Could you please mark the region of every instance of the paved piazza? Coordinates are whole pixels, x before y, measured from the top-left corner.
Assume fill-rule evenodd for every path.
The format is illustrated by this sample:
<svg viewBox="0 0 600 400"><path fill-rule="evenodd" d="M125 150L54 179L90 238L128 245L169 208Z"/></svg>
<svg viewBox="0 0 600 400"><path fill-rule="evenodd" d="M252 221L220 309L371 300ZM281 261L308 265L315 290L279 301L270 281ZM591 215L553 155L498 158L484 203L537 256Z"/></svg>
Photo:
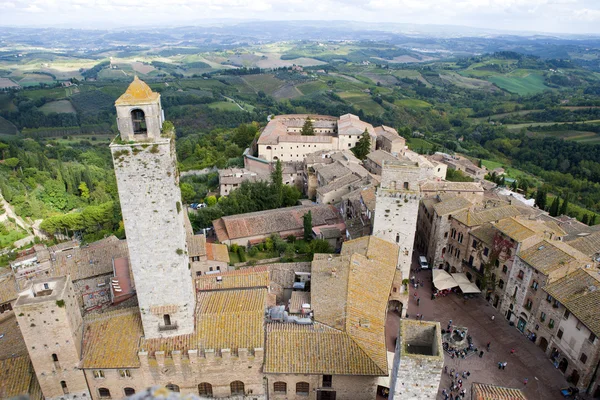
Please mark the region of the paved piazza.
<svg viewBox="0 0 600 400"><path fill-rule="evenodd" d="M468 380L463 380L463 386L467 391L466 399L470 399L471 382L487 383L507 387L523 389L529 400L546 400L563 399L559 391L560 388L569 386L563 374L551 364L550 360L534 343L530 341L513 326L509 326L508 321L480 295L466 301L460 296L455 294L431 300L431 271L424 271L416 274L416 278L424 281L424 286L416 289L421 302L418 307L413 296L415 289L411 287L407 314L413 320L418 312L424 315L423 320L434 320L439 322L444 330L451 318L454 325L467 327L477 349L485 349L487 342L491 341L491 352L484 351L482 358L474 354L464 359L452 359L446 352L445 357L445 365L458 371L470 371L471 375ZM388 348L392 346L398 328L398 315L390 311L387 322ZM448 374L443 374L438 399L443 399L442 389L449 388L451 379ZM498 370L498 362L508 362L505 370ZM524 385L524 378L528 378L528 384ZM511 354L511 348L515 348L515 354ZM496 315L494 321L490 320L492 315Z"/></svg>

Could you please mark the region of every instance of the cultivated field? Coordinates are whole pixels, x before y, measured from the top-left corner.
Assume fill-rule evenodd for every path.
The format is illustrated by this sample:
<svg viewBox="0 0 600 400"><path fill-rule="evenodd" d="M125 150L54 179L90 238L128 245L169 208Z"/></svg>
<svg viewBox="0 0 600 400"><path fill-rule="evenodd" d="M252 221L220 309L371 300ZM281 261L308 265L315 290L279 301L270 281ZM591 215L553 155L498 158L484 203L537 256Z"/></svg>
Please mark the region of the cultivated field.
<svg viewBox="0 0 600 400"><path fill-rule="evenodd" d="M76 113L76 111L72 104L69 100L60 100L56 101L53 101L45 104L39 109L46 114L51 113Z"/></svg>
<svg viewBox="0 0 600 400"><path fill-rule="evenodd" d="M20 85L16 83L11 80L12 79L6 78L0 78L0 89L12 88L16 88Z"/></svg>

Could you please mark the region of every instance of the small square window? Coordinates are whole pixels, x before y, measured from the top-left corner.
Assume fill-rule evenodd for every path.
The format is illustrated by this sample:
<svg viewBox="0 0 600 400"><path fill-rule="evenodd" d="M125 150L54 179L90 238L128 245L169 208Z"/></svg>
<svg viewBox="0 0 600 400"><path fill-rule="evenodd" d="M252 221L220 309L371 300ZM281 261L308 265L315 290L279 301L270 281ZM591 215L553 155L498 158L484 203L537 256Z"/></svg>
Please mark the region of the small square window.
<svg viewBox="0 0 600 400"><path fill-rule="evenodd" d="M562 339L563 335L563 333L564 333L562 329L559 329L557 333L557 337L560 339Z"/></svg>
<svg viewBox="0 0 600 400"><path fill-rule="evenodd" d="M570 311L569 310L565 310L563 317L566 320L568 320L570 315Z"/></svg>
<svg viewBox="0 0 600 400"><path fill-rule="evenodd" d="M595 343L596 339L596 335L593 333L591 333L588 339L590 342Z"/></svg>
<svg viewBox="0 0 600 400"><path fill-rule="evenodd" d="M587 359L587 355L583 353L582 353L580 357L580 361L584 364L586 363Z"/></svg>

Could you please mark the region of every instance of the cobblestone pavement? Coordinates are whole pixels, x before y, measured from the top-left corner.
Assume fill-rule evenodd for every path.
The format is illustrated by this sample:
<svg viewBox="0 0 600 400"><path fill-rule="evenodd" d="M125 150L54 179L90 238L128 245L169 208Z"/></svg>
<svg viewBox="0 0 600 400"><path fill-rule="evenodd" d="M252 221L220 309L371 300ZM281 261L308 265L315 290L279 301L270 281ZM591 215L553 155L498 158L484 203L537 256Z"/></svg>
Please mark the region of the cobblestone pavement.
<svg viewBox="0 0 600 400"><path fill-rule="evenodd" d="M424 281L424 286L416 289L420 302L418 307L413 296L415 289L411 287L407 314L413 319L417 313L423 314L423 320L434 320L439 322L444 330L451 319L455 325L468 328L468 334L472 336L475 346L480 349L485 349L487 342L491 341L491 352L485 351L482 359L477 355L472 355L465 359L452 359L447 353L445 357L445 365L458 371L470 371L471 375L468 380L463 380L463 386L468 391L465 399L470 400L471 382L486 383L507 387L523 389L529 400L546 400L563 399L559 392L560 388L569 386L563 374L553 366L544 353L513 326L509 326L508 321L480 295L466 301L461 296L454 294L431 301L431 271L424 271L416 274L416 279ZM438 398L442 400L441 390L450 387L450 375L443 374ZM392 320L398 318L396 314L390 314L387 325L391 327L398 324ZM505 370L498 370L498 362L508 362ZM526 377L529 381L525 387L524 381ZM491 315L495 315L495 321L491 320ZM511 354L511 348L515 348L515 353Z"/></svg>

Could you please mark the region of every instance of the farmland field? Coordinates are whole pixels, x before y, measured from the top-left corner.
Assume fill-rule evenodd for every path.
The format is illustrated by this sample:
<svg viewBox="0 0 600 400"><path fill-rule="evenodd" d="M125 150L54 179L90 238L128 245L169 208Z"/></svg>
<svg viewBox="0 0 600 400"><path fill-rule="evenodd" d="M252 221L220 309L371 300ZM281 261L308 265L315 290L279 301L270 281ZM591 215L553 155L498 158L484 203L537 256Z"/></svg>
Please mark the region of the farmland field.
<svg viewBox="0 0 600 400"><path fill-rule="evenodd" d="M19 85L11 80L12 79L4 78L0 78L0 89L10 88L14 88L19 87Z"/></svg>
<svg viewBox="0 0 600 400"><path fill-rule="evenodd" d="M282 86L283 86L284 82L276 78L272 75L247 75L242 78L248 85L257 91L262 91L268 94L272 94L274 92Z"/></svg>
<svg viewBox="0 0 600 400"><path fill-rule="evenodd" d="M226 101L222 101L220 102L210 103L209 106L210 108L217 109L225 111L241 111L241 109L234 103Z"/></svg>
<svg viewBox="0 0 600 400"><path fill-rule="evenodd" d="M327 90L329 87L324 83L320 81L314 81L312 82L304 83L296 86L304 95L308 95L319 92Z"/></svg>
<svg viewBox="0 0 600 400"><path fill-rule="evenodd" d="M544 84L544 77L537 74L529 74L522 77L518 76L504 75L497 75L486 78L488 80L504 90L521 95L533 94L545 91L551 89Z"/></svg>
<svg viewBox="0 0 600 400"><path fill-rule="evenodd" d="M374 115L378 115L382 113L384 109L372 99L370 95L362 92L340 92L339 96L350 103L357 108L364 110L364 112L370 113Z"/></svg>
<svg viewBox="0 0 600 400"><path fill-rule="evenodd" d="M17 128L9 121L1 117L0 118L0 134L4 134L13 135L17 134L18 132Z"/></svg>
<svg viewBox="0 0 600 400"><path fill-rule="evenodd" d="M36 86L40 84L38 83L50 83L54 81L55 80L51 77L47 75L39 74L27 74L20 80L19 81L19 85L24 86Z"/></svg>
<svg viewBox="0 0 600 400"><path fill-rule="evenodd" d="M45 104L39 109L46 114L51 113L76 113L75 109L69 100L59 100L57 101L53 101Z"/></svg>
<svg viewBox="0 0 600 400"><path fill-rule="evenodd" d="M142 74L148 74L156 69L153 66L149 65L139 62L133 62L131 65L134 70Z"/></svg>
<svg viewBox="0 0 600 400"><path fill-rule="evenodd" d="M394 102L395 105L402 106L404 107L417 109L420 108L427 108L432 106L431 104L422 100L416 99L399 99Z"/></svg>

